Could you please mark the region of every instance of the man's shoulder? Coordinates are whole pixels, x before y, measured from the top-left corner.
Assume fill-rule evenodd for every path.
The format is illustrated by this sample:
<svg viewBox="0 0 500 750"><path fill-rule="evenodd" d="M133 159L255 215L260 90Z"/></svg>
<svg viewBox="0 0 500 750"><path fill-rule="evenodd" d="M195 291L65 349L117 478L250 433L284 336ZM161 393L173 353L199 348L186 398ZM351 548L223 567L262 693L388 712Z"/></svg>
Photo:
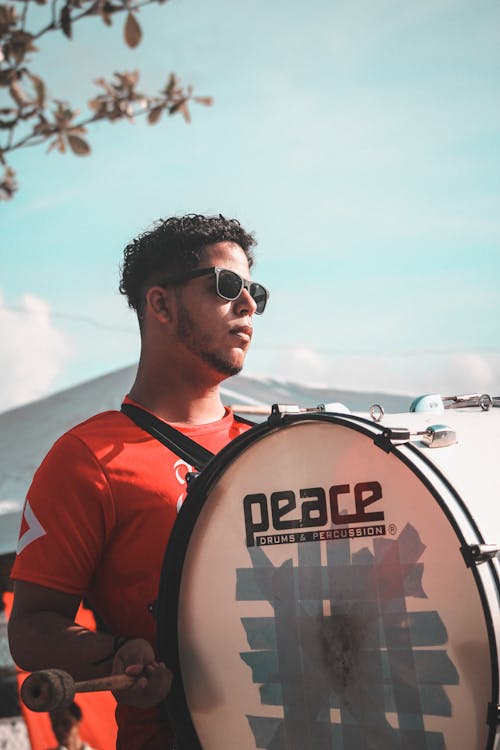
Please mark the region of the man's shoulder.
<svg viewBox="0 0 500 750"><path fill-rule="evenodd" d="M121 435L125 436L130 426L130 422L122 412L115 410L109 410L92 415L83 421L73 426L60 436L56 443L65 443L77 441L85 444L92 449L105 443L111 439L115 440Z"/></svg>
<svg viewBox="0 0 500 750"><path fill-rule="evenodd" d="M70 433L81 433L90 432L103 429L110 427L114 428L117 424L123 426L127 420L125 416L121 411L115 410L107 410L90 416L82 421L71 427L67 432Z"/></svg>

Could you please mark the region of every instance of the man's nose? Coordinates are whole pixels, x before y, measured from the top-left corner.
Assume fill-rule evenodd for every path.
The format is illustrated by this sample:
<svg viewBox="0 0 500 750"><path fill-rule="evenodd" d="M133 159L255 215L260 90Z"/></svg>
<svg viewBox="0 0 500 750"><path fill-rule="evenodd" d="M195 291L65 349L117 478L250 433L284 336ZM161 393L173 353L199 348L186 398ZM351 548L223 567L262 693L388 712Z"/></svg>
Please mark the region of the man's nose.
<svg viewBox="0 0 500 750"><path fill-rule="evenodd" d="M257 306L254 300L247 289L244 287L242 291L238 297L235 301L235 308L239 314L246 313L253 315L257 307Z"/></svg>

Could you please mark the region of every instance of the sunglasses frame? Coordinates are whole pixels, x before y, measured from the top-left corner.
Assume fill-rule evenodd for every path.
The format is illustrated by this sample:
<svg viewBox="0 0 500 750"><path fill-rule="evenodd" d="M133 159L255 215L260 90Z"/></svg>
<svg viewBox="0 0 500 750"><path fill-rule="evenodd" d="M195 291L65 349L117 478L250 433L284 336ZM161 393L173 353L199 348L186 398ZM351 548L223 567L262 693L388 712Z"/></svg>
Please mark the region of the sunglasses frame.
<svg viewBox="0 0 500 750"><path fill-rule="evenodd" d="M180 284L197 277L213 274L216 278L216 292L219 297L228 301L235 301L241 294L244 288L247 290L254 301L258 305L251 292L252 285L256 285L263 290L266 296L264 307L261 311L255 310L255 314L262 314L264 311L270 296L269 290L260 283L244 279L241 275L234 271L223 267L214 266L212 267L196 269L179 275L170 277L159 283L159 286L164 286ZM241 283L240 289L237 295L233 297L229 297L221 293L219 283L219 277L222 272L230 273L238 277Z"/></svg>

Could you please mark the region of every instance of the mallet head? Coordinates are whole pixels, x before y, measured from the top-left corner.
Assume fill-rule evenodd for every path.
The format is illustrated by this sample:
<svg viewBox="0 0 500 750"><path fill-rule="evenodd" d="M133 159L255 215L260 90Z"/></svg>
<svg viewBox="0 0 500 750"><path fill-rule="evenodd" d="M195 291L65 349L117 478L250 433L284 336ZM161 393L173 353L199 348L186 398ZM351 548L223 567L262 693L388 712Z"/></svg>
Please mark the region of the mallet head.
<svg viewBox="0 0 500 750"><path fill-rule="evenodd" d="M55 669L33 672L23 683L21 687L21 697L25 705L30 709L37 712L45 712L66 707L72 703L75 693L75 684L73 678L66 671Z"/></svg>

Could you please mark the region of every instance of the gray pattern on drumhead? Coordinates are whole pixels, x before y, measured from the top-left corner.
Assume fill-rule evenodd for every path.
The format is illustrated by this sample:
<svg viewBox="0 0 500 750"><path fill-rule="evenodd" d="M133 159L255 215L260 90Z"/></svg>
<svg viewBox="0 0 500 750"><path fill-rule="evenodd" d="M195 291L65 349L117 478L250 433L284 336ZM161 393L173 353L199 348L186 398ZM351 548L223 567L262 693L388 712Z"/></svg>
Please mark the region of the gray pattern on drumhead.
<svg viewBox="0 0 500 750"><path fill-rule="evenodd" d="M444 647L448 641L447 629L436 610L407 612L406 597L426 598L422 584L423 564L418 561L425 549L416 529L408 523L397 539L373 539L373 552L367 547L352 555L349 540L325 541L327 565L321 565L320 544L307 542L298 545L298 566L290 559L275 568L261 547L248 548L252 567L237 570L237 599L241 601L269 601L274 611L274 617L247 617L242 620L250 649L240 656L251 669L253 682L259 685L262 705L283 706L283 719L258 716L247 716L257 747L269 750L446 750L444 738L440 732L425 730L424 715L451 717L452 707L443 685L458 685L458 674Z"/></svg>

